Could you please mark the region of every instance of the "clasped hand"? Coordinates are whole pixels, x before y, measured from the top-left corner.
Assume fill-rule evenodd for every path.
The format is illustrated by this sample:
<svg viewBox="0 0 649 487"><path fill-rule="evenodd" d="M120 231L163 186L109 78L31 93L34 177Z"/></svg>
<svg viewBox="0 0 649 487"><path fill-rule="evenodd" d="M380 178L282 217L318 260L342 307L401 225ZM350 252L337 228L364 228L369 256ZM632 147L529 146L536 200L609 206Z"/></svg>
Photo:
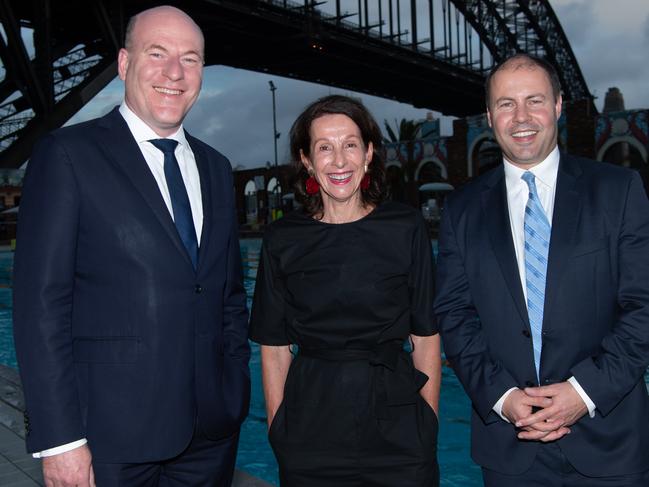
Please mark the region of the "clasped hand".
<svg viewBox="0 0 649 487"><path fill-rule="evenodd" d="M92 465L92 459L90 451L86 443L84 445L69 451L48 457L43 458L43 475L46 487L96 487Z"/></svg>
<svg viewBox="0 0 649 487"><path fill-rule="evenodd" d="M589 411L581 397L569 382L560 382L552 385L513 390L507 397L503 405L502 414L520 430L517 435L519 439L548 442L557 440L570 432L570 427ZM539 408L535 413L532 408Z"/></svg>

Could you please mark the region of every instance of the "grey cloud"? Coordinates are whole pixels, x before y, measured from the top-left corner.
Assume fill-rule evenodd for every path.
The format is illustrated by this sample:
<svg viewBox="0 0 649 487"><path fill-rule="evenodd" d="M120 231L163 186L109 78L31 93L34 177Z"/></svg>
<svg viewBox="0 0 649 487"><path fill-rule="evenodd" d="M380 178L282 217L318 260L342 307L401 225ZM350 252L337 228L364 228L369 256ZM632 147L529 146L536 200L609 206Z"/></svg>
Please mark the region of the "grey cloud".
<svg viewBox="0 0 649 487"><path fill-rule="evenodd" d="M573 51L577 49L588 49L594 38L592 28L596 22L593 0L579 0L569 3L562 3L552 6L563 29L571 44Z"/></svg>
<svg viewBox="0 0 649 487"><path fill-rule="evenodd" d="M563 27L591 92L596 98L596 104L601 110L606 92L612 86L619 87L624 96L627 108L648 108L649 104L646 88L646 80L649 76L649 65L646 52L646 41L649 37L649 19L645 23L646 27L642 33L635 29L625 29L618 26L624 22L624 16L609 18L612 13L608 4L604 5L591 0L579 0L573 1L565 0L561 2L553 2L553 7ZM618 6L628 14L647 15L638 10L648 10L638 3L634 5L624 0Z"/></svg>
<svg viewBox="0 0 649 487"><path fill-rule="evenodd" d="M120 80L116 78L68 121L66 125L77 123L94 118L102 116L109 112L111 109L120 104L123 98L123 86Z"/></svg>
<svg viewBox="0 0 649 487"><path fill-rule="evenodd" d="M425 117L426 110L416 109L408 105L317 84L251 72L213 67L212 80L224 79L228 75L227 87L223 91L217 90L213 93L204 92L185 122L187 129L229 157L233 166L258 167L274 161L272 118L272 100L267 81L272 79L276 87L277 130L281 135L278 141L278 160L281 165L290 159L288 143L290 128L295 119L306 106L317 98L334 93L361 97L382 128L384 119L391 121L395 119L407 118L420 119Z"/></svg>
<svg viewBox="0 0 649 487"><path fill-rule="evenodd" d="M604 96L608 88L615 86L621 89L626 101L626 108L648 108L648 104L646 88L646 81L649 76L649 68L645 49L638 46L639 38L621 33L602 33L593 40L588 50L576 52L582 71L593 94L599 98L597 105L602 106Z"/></svg>

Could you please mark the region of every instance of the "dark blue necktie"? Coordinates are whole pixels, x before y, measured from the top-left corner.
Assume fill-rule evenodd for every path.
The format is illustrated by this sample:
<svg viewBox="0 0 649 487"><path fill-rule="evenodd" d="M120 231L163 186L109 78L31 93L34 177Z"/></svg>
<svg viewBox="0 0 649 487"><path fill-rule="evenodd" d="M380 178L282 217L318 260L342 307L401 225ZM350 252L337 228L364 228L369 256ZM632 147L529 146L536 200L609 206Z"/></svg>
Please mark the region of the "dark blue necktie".
<svg viewBox="0 0 649 487"><path fill-rule="evenodd" d="M164 172L171 200L175 225L193 264L195 270L197 266L198 256L198 243L189 200L186 189L174 151L178 143L175 139L154 139L149 141L164 154Z"/></svg>

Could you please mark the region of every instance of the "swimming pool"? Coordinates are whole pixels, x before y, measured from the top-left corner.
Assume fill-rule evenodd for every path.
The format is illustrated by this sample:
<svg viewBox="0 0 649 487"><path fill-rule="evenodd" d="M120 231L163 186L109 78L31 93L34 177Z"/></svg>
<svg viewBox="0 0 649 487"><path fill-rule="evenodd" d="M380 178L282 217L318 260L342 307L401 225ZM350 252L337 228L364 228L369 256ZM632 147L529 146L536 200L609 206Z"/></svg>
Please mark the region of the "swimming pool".
<svg viewBox="0 0 649 487"><path fill-rule="evenodd" d="M0 252L0 363L14 367L16 367L16 357L13 343L12 324L12 305L11 276L13 265L13 252Z"/></svg>
<svg viewBox="0 0 649 487"><path fill-rule="evenodd" d="M468 487L481 485L481 475L479 467L472 462L469 449L470 403L450 368L444 366L442 374L442 388L440 406L440 424L438 446L438 457L443 487ZM250 414L243 424L237 461L237 468L279 486L277 466L266 437L266 418L261 380L259 346L252 343L251 371L252 383L252 394ZM12 311L11 290L11 275L14 255L10 252L0 252L0 363L16 367L16 359L13 344L11 315ZM241 251L244 268L244 282L250 307L259 259L261 239L241 239ZM649 385L649 371L645 378Z"/></svg>

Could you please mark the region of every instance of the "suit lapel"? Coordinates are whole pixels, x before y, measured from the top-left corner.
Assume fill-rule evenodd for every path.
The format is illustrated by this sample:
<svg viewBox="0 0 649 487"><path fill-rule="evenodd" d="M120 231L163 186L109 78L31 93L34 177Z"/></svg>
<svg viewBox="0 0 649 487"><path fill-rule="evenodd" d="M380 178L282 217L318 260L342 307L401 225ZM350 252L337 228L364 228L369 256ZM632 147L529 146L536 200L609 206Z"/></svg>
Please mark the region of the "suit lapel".
<svg viewBox="0 0 649 487"><path fill-rule="evenodd" d="M487 181L488 188L482 192L482 208L493 251L500 266L502 274L519 313L524 322L529 326L527 311L515 253L509 216L504 170L502 166L493 172L492 178Z"/></svg>
<svg viewBox="0 0 649 487"><path fill-rule="evenodd" d="M133 137L124 119L116 108L101 120L100 125L110 131L111 135L101 140L104 152L119 166L135 188L141 195L153 212L156 218L191 267L191 261L177 230L155 180L145 160L137 143Z"/></svg>
<svg viewBox="0 0 649 487"><path fill-rule="evenodd" d="M581 201L576 183L581 172L580 168L570 156L562 154L559 166L555 196L546 281L546 291L544 308L547 310L552 309L563 271L567 268L574 247L578 221L581 208ZM549 313L543 314L546 318Z"/></svg>
<svg viewBox="0 0 649 487"><path fill-rule="evenodd" d="M205 258L205 253L208 246L212 221L212 204L211 183L209 167L208 156L199 144L197 144L194 138L185 132L186 136L195 158L199 174L200 182L202 204L203 212L203 222L201 236L201 240L199 244L199 251L198 268Z"/></svg>

